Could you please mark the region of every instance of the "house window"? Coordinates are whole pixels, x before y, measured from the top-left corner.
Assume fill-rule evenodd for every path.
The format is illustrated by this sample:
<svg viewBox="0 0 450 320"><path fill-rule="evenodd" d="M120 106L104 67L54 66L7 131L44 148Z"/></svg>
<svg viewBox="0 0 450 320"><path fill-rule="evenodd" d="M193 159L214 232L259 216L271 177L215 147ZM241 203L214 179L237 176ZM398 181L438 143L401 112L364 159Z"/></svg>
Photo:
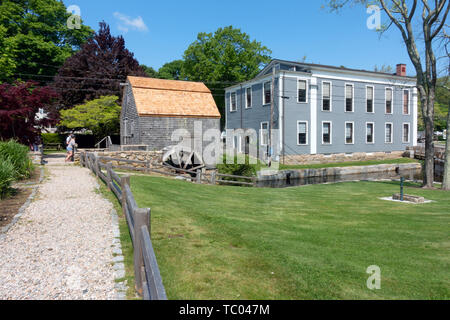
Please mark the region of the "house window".
<svg viewBox="0 0 450 320"><path fill-rule="evenodd" d="M230 112L234 112L237 111L237 105L236 94L234 91L232 94L231 92L230 99Z"/></svg>
<svg viewBox="0 0 450 320"><path fill-rule="evenodd" d="M345 110L347 112L353 112L353 85L351 85L347 84L345 87L345 99L346 103Z"/></svg>
<svg viewBox="0 0 450 320"><path fill-rule="evenodd" d="M392 88L386 88L386 109L385 113L387 114L391 114L393 113L392 110L393 92Z"/></svg>
<svg viewBox="0 0 450 320"><path fill-rule="evenodd" d="M393 141L393 124L391 123L386 123L385 126L385 143L392 143Z"/></svg>
<svg viewBox="0 0 450 320"><path fill-rule="evenodd" d="M301 103L306 103L307 101L307 81L305 80L299 80L298 83L298 102Z"/></svg>
<svg viewBox="0 0 450 320"><path fill-rule="evenodd" d="M323 122L322 125L322 144L331 144L331 140L332 128L331 122Z"/></svg>
<svg viewBox="0 0 450 320"><path fill-rule="evenodd" d="M123 121L123 129L124 137L127 137L128 135L128 118L125 118Z"/></svg>
<svg viewBox="0 0 450 320"><path fill-rule="evenodd" d="M366 123L366 143L371 144L375 143L374 142L374 123Z"/></svg>
<svg viewBox="0 0 450 320"><path fill-rule="evenodd" d="M354 142L354 123L352 122L346 122L345 125L345 143L348 144L353 144Z"/></svg>
<svg viewBox="0 0 450 320"><path fill-rule="evenodd" d="M261 125L261 129L260 136L261 144L262 146L266 146L268 145L269 135L269 123L267 122L262 122Z"/></svg>
<svg viewBox="0 0 450 320"><path fill-rule="evenodd" d="M331 111L331 83L329 82L323 82L322 87L322 111Z"/></svg>
<svg viewBox="0 0 450 320"><path fill-rule="evenodd" d="M374 87L368 87L370 86L366 87L366 111L369 113L373 113L374 111Z"/></svg>
<svg viewBox="0 0 450 320"><path fill-rule="evenodd" d="M403 143L409 143L410 141L410 124L408 123L404 123L403 126Z"/></svg>
<svg viewBox="0 0 450 320"><path fill-rule="evenodd" d="M265 82L263 86L263 105L271 103L271 85L270 81L266 82Z"/></svg>
<svg viewBox="0 0 450 320"><path fill-rule="evenodd" d="M404 115L408 115L410 114L409 99L409 90L404 90L403 93L403 113Z"/></svg>
<svg viewBox="0 0 450 320"><path fill-rule="evenodd" d="M246 108L248 108L252 107L252 88L250 87L251 88L246 88Z"/></svg>
<svg viewBox="0 0 450 320"><path fill-rule="evenodd" d="M298 121L297 124L298 139L297 144L300 145L307 145L308 143L308 122L304 121Z"/></svg>

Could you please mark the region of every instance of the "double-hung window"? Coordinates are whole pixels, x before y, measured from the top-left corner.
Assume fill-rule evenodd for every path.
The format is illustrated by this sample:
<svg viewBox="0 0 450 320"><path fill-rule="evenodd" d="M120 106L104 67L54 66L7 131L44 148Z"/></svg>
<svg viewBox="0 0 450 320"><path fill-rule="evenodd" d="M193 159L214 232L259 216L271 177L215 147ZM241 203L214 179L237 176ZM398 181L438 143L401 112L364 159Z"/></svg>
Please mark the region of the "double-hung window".
<svg viewBox="0 0 450 320"><path fill-rule="evenodd" d="M374 87L368 86L366 88L366 112L369 113L373 113L374 111Z"/></svg>
<svg viewBox="0 0 450 320"><path fill-rule="evenodd" d="M385 143L393 143L393 124L391 123L386 123L385 126Z"/></svg>
<svg viewBox="0 0 450 320"><path fill-rule="evenodd" d="M353 112L353 85L349 84L346 84L345 89L345 103L346 103L345 107L345 111L348 112Z"/></svg>
<svg viewBox="0 0 450 320"><path fill-rule="evenodd" d="M261 146L266 146L268 145L269 137L269 123L267 122L262 122L261 125L260 136Z"/></svg>
<svg viewBox="0 0 450 320"><path fill-rule="evenodd" d="M252 88L250 87L248 88L246 88L246 108L251 108L252 106Z"/></svg>
<svg viewBox="0 0 450 320"><path fill-rule="evenodd" d="M305 80L298 80L298 102L301 103L306 103L307 101L307 81Z"/></svg>
<svg viewBox="0 0 450 320"><path fill-rule="evenodd" d="M332 142L332 126L331 122L323 122L322 125L322 144L331 144Z"/></svg>
<svg viewBox="0 0 450 320"><path fill-rule="evenodd" d="M331 111L331 82L323 82L322 87L322 111Z"/></svg>
<svg viewBox="0 0 450 320"><path fill-rule="evenodd" d="M271 83L272 82L268 81L263 84L263 103L264 105L272 103L271 102Z"/></svg>
<svg viewBox="0 0 450 320"><path fill-rule="evenodd" d="M234 112L237 111L237 107L236 92L234 92L230 94L230 112Z"/></svg>
<svg viewBox="0 0 450 320"><path fill-rule="evenodd" d="M370 122L366 123L366 143L369 144L373 144L374 142L374 124L373 122Z"/></svg>
<svg viewBox="0 0 450 320"><path fill-rule="evenodd" d="M409 90L403 90L403 114L405 115L409 115L410 113L410 107Z"/></svg>
<svg viewBox="0 0 450 320"><path fill-rule="evenodd" d="M386 100L385 104L385 113L388 114L392 114L393 112L393 89L391 88L386 88L385 99Z"/></svg>
<svg viewBox="0 0 450 320"><path fill-rule="evenodd" d="M297 124L298 137L297 144L300 145L307 145L308 143L308 122L304 121L298 121Z"/></svg>
<svg viewBox="0 0 450 320"><path fill-rule="evenodd" d="M346 122L345 125L345 144L353 144L354 142L354 123L352 122Z"/></svg>
<svg viewBox="0 0 450 320"><path fill-rule="evenodd" d="M403 143L409 143L410 141L410 124L408 123L404 123L403 126Z"/></svg>

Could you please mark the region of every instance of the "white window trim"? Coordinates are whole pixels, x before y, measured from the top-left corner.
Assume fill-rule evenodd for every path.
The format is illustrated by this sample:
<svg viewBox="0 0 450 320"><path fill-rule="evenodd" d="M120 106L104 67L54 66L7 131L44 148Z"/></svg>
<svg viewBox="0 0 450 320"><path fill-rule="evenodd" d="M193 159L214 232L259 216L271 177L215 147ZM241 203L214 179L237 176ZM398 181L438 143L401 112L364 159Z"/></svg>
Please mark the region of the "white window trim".
<svg viewBox="0 0 450 320"><path fill-rule="evenodd" d="M305 104L309 103L309 98L308 100L309 92L309 83L307 78L297 77L297 103L300 104ZM304 102L300 102L299 99L299 81L305 81L306 83L306 101Z"/></svg>
<svg viewBox="0 0 450 320"><path fill-rule="evenodd" d="M355 126L354 121L347 121L345 122L344 131L344 140L346 145L354 145L355 143ZM346 138L347 138L346 134L346 130L347 124L352 124L352 141L351 143L347 143Z"/></svg>
<svg viewBox="0 0 450 320"><path fill-rule="evenodd" d="M394 91L393 87L385 87L385 96L384 111L386 115L393 115L394 111ZM387 113L386 110L387 96L387 92L389 89L392 90L392 94L391 107L391 113Z"/></svg>
<svg viewBox="0 0 450 320"><path fill-rule="evenodd" d="M321 105L322 103L321 111L326 112L332 112L333 108L332 107L333 103L332 102L332 96L333 86L331 81L322 81L322 94ZM324 110L323 107L323 97L324 99L323 91L323 87L324 83L329 83L330 85L330 110Z"/></svg>
<svg viewBox="0 0 450 320"><path fill-rule="evenodd" d="M393 144L393 137L394 127L392 122L385 122L384 130L385 144ZM391 142L386 141L386 128L389 123L391 126L391 136L390 138Z"/></svg>
<svg viewBox="0 0 450 320"><path fill-rule="evenodd" d="M366 128L366 136L365 141L366 139L366 144L375 144L375 122L366 122L365 126ZM368 127L367 129L368 124L372 124L372 142L368 142L367 138L368 134Z"/></svg>
<svg viewBox="0 0 450 320"><path fill-rule="evenodd" d="M244 93L245 91L245 109L247 109L252 108L253 104L253 91L251 86L246 88L245 87ZM247 90L250 89L250 93L251 101L250 107L248 104L247 95Z"/></svg>
<svg viewBox="0 0 450 320"><path fill-rule="evenodd" d="M273 90L272 86L271 81L264 81L262 84L262 100L263 98L262 102L263 106L269 105L272 102L270 101L267 103L265 103L265 94L264 85L267 83L271 84L270 85L271 98L272 100Z"/></svg>
<svg viewBox="0 0 450 320"><path fill-rule="evenodd" d="M366 85L366 106L365 104L366 113L373 114L375 113L375 87L371 85ZM373 92L372 105L372 112L368 112L367 109L367 99L368 101L367 90L368 88L372 88Z"/></svg>
<svg viewBox="0 0 450 320"><path fill-rule="evenodd" d="M322 121L321 128L321 135L322 145L332 145L333 141L333 126L332 121ZM323 138L323 126L325 123L329 123L330 125L330 143L324 143Z"/></svg>
<svg viewBox="0 0 450 320"><path fill-rule="evenodd" d="M264 132L262 126L263 128L263 124L267 124L267 133L269 136L269 122L267 121L265 121L260 123L260 145L265 147L269 144L265 144L261 143L263 142L263 136ZM267 142L269 142L268 140Z"/></svg>
<svg viewBox="0 0 450 320"><path fill-rule="evenodd" d="M309 125L308 121L304 120L298 120L297 123L297 135L296 137L297 141L297 145L300 146L308 146L309 144ZM302 123L306 123L306 143L304 144L300 144L299 141L298 137L299 135L299 124Z"/></svg>
<svg viewBox="0 0 450 320"><path fill-rule="evenodd" d="M354 104L355 106L354 99L354 95L355 93L354 88L354 84L350 83L345 83L344 88L344 97L345 95L344 104L344 112L350 113L354 112ZM346 104L347 96L346 87L348 86L352 86L352 111L347 111L346 108Z"/></svg>
<svg viewBox="0 0 450 320"><path fill-rule="evenodd" d="M410 143L411 139L411 126L409 122L405 122L403 123L402 124L402 143ZM408 127L408 141L405 141L404 138L404 126L407 125Z"/></svg>
<svg viewBox="0 0 450 320"><path fill-rule="evenodd" d="M230 92L230 113L235 112L237 112L237 94L235 90L234 92ZM232 102L232 95L235 94L236 98L236 109L234 110L232 110L233 103Z"/></svg>
<svg viewBox="0 0 450 320"><path fill-rule="evenodd" d="M411 93L409 89L402 89L402 114L405 115L410 115L411 113ZM405 100L404 102L405 97L404 95L404 91L408 91L408 113L404 113L404 106Z"/></svg>

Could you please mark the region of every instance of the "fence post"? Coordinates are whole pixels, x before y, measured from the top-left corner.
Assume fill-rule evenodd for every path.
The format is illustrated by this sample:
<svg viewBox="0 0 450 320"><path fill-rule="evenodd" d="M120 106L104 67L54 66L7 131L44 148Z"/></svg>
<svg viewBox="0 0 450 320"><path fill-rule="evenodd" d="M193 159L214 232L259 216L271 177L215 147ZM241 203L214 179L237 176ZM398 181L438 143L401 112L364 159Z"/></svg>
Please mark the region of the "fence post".
<svg viewBox="0 0 450 320"><path fill-rule="evenodd" d="M123 217L126 217L126 212L125 212L127 204L125 188L125 185L130 185L130 177L129 175L125 175L121 177L121 188L122 192L121 195L122 195L121 199L121 203L122 207ZM134 213L130 212L130 216L131 215Z"/></svg>
<svg viewBox="0 0 450 320"><path fill-rule="evenodd" d="M202 170L198 169L196 171L196 182L200 184L201 184L201 171Z"/></svg>
<svg viewBox="0 0 450 320"><path fill-rule="evenodd" d="M211 184L214 185L216 184L216 171L212 171L211 176Z"/></svg>
<svg viewBox="0 0 450 320"><path fill-rule="evenodd" d="M150 161L149 159L146 163L146 173L148 173L149 175L150 171Z"/></svg>
<svg viewBox="0 0 450 320"><path fill-rule="evenodd" d="M113 163L109 162L106 164L107 174L107 185L110 191L112 190L112 183L113 185L112 176L112 164Z"/></svg>
<svg viewBox="0 0 450 320"><path fill-rule="evenodd" d="M99 166L98 153L94 153L94 169L95 169L94 171L98 178L99 174L99 170L100 170Z"/></svg>
<svg viewBox="0 0 450 320"><path fill-rule="evenodd" d="M143 277L142 268L144 266L142 248L142 233L141 226L148 226L149 212L151 211L148 209L137 208L133 214L134 224L135 243L134 246L134 265L135 279L136 289L137 293L141 296L143 295L143 282L146 281Z"/></svg>
<svg viewBox="0 0 450 320"><path fill-rule="evenodd" d="M44 155L44 149L42 144L41 144L37 147L39 148L40 158L40 164L43 165L44 163L44 159L43 161Z"/></svg>

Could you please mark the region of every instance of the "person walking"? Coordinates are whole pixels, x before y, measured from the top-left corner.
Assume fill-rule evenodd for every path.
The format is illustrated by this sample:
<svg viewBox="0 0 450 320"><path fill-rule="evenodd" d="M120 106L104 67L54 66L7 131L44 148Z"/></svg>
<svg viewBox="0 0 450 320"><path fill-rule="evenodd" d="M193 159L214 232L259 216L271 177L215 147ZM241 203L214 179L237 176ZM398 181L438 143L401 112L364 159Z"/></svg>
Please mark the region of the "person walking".
<svg viewBox="0 0 450 320"><path fill-rule="evenodd" d="M73 161L72 158L74 153L74 149L76 144L75 140L75 136L72 134L71 136L70 134L70 139L68 139L69 141L67 145L67 155L64 162Z"/></svg>

